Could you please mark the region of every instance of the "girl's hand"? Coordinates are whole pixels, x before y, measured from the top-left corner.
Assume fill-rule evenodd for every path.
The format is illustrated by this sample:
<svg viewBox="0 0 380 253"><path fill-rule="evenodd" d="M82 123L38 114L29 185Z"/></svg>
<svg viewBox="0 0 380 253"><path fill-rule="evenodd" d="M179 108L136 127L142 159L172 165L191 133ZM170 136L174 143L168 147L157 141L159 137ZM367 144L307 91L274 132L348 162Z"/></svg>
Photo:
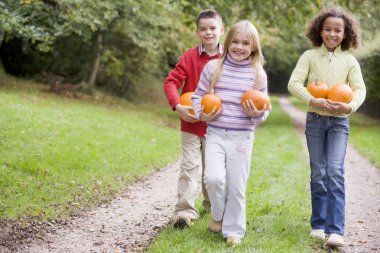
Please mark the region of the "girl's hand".
<svg viewBox="0 0 380 253"><path fill-rule="evenodd" d="M259 117L263 115L267 110L265 103L264 106L262 110L257 110L257 109L252 101L253 100L246 100L244 104L243 102L243 110L248 116L253 117Z"/></svg>
<svg viewBox="0 0 380 253"><path fill-rule="evenodd" d="M221 108L217 111L216 112L217 107L214 107L212 111L209 113L208 114L204 112L204 106L202 106L202 109L200 115L200 120L203 121L207 122L212 120L218 117L221 113Z"/></svg>
<svg viewBox="0 0 380 253"><path fill-rule="evenodd" d="M190 106L186 106L179 104L177 104L175 108L180 118L185 121L190 123L194 123L199 121L199 119L197 117L190 113L190 110L194 108Z"/></svg>
<svg viewBox="0 0 380 253"><path fill-rule="evenodd" d="M328 100L324 98L312 98L310 101L310 106L314 107L315 108L319 109L323 111L327 111L330 112L331 110L335 110L335 108L334 106L330 104Z"/></svg>
<svg viewBox="0 0 380 253"><path fill-rule="evenodd" d="M339 114L343 113L347 114L351 113L351 107L346 103L341 102L337 102L330 100L328 100L328 102L333 109L328 109L327 111L334 114Z"/></svg>
<svg viewBox="0 0 380 253"><path fill-rule="evenodd" d="M312 98L310 102L310 106L317 108L321 110L326 111L333 114L339 114L344 113L348 114L351 112L351 108L348 104L341 102L337 102L330 100L322 98Z"/></svg>

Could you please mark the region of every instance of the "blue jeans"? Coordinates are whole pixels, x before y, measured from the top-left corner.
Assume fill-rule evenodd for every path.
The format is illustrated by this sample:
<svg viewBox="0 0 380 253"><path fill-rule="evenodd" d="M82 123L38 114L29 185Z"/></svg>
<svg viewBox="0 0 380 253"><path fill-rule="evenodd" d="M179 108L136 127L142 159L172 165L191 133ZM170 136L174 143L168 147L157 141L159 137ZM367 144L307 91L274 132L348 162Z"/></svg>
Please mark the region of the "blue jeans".
<svg viewBox="0 0 380 253"><path fill-rule="evenodd" d="M336 234L343 235L345 222L345 196L344 173L344 161L346 153L349 131L349 118L343 118L322 116L318 114L308 112L306 120L306 136L310 159L311 173L311 180L310 184L311 192L312 212L310 221L312 229L323 229L326 234Z"/></svg>

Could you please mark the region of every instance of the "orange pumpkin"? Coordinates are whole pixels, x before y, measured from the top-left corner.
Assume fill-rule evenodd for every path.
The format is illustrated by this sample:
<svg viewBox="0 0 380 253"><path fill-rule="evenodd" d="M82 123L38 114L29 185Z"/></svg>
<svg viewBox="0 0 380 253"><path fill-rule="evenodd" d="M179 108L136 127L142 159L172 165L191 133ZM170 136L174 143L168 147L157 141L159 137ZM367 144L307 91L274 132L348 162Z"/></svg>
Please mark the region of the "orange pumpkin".
<svg viewBox="0 0 380 253"><path fill-rule="evenodd" d="M257 90L247 90L243 95L241 99L241 104L245 103L248 100L252 100L257 110L262 110L264 107L265 104L267 109L268 109L270 105L270 100L269 96L265 93Z"/></svg>
<svg viewBox="0 0 380 253"><path fill-rule="evenodd" d="M308 92L315 98L327 98L329 92L329 88L327 84L316 79L316 80L308 84L307 87Z"/></svg>
<svg viewBox="0 0 380 253"><path fill-rule="evenodd" d="M351 88L346 84L335 84L330 90L327 99L334 101L339 102L349 103L352 99L354 94Z"/></svg>
<svg viewBox="0 0 380 253"><path fill-rule="evenodd" d="M204 108L204 112L208 114L209 113L213 110L214 107L216 107L216 111L217 111L221 108L222 104L222 101L220 97L214 94L208 94L204 96L203 95L201 102L201 104Z"/></svg>
<svg viewBox="0 0 380 253"><path fill-rule="evenodd" d="M182 94L180 97L180 104L185 106L189 106L193 107L192 101L191 98L193 96L194 92L189 92ZM195 110L191 109L188 111L193 115L195 115L194 111Z"/></svg>

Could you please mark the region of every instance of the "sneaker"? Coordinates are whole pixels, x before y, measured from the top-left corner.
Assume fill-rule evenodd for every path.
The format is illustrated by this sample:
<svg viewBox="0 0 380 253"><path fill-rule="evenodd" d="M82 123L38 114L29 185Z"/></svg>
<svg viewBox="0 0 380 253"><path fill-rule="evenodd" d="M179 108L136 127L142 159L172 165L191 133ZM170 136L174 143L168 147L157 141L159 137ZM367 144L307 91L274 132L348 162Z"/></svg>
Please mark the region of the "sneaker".
<svg viewBox="0 0 380 253"><path fill-rule="evenodd" d="M231 236L232 237L227 237L227 240L226 241L228 245L232 247L236 247L237 245L241 244L241 239L239 237L235 237Z"/></svg>
<svg viewBox="0 0 380 253"><path fill-rule="evenodd" d="M326 243L328 246L337 247L343 247L345 244L342 236L338 234L331 234L327 237L326 242Z"/></svg>
<svg viewBox="0 0 380 253"><path fill-rule="evenodd" d="M192 225L191 220L192 219L186 216L179 216L175 221L173 226L178 229L182 229L186 227L190 227Z"/></svg>
<svg viewBox="0 0 380 253"><path fill-rule="evenodd" d="M211 218L208 225L208 228L211 232L216 233L220 233L222 230L222 221L216 221Z"/></svg>
<svg viewBox="0 0 380 253"><path fill-rule="evenodd" d="M320 239L324 241L325 241L326 236L323 229L312 229L310 233L310 236L316 238Z"/></svg>

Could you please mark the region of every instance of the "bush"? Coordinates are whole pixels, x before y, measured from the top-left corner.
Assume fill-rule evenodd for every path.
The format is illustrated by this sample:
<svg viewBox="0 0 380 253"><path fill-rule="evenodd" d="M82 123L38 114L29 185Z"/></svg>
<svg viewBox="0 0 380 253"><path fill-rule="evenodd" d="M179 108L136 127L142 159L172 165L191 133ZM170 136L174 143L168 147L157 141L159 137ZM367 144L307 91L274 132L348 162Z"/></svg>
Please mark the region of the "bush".
<svg viewBox="0 0 380 253"><path fill-rule="evenodd" d="M380 118L380 68L377 66L380 61L380 49L372 53L369 57L361 59L360 62L363 76L366 86L367 92L366 99L361 109L364 113L368 115L373 117Z"/></svg>

